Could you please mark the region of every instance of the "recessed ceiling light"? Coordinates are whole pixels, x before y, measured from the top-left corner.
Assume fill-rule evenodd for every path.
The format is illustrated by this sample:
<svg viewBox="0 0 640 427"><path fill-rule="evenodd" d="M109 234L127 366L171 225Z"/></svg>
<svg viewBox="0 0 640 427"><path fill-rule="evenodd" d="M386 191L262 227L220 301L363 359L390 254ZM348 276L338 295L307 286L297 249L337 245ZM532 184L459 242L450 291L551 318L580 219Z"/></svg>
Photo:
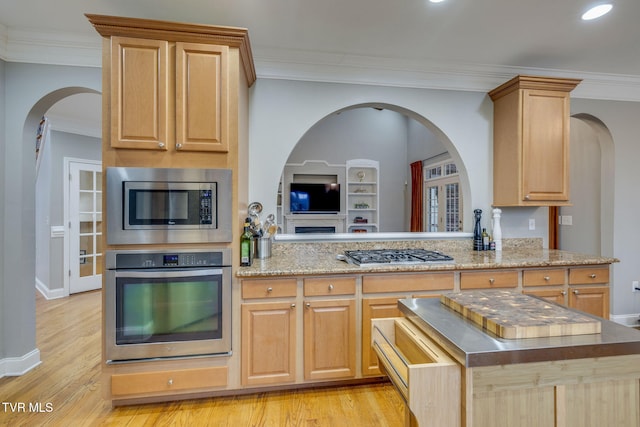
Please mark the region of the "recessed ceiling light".
<svg viewBox="0 0 640 427"><path fill-rule="evenodd" d="M432 3L438 3L443 2L446 0L428 0Z"/></svg>
<svg viewBox="0 0 640 427"><path fill-rule="evenodd" d="M582 20L591 20L596 19L604 15L609 12L613 8L612 4L601 4L591 8L582 15Z"/></svg>

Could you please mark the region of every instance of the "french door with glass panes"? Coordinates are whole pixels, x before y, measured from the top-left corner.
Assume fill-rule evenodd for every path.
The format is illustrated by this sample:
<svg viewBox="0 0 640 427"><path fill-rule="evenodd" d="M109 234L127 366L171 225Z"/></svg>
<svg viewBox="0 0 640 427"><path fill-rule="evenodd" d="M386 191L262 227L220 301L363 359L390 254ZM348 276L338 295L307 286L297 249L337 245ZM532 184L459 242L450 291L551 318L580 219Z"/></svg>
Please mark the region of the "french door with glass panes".
<svg viewBox="0 0 640 427"><path fill-rule="evenodd" d="M69 166L69 255L69 293L72 294L101 288L102 282L102 180L101 163L70 161Z"/></svg>
<svg viewBox="0 0 640 427"><path fill-rule="evenodd" d="M427 231L432 232L453 232L462 231L462 197L457 170L454 163L444 163L444 164L428 166L425 169L425 198L425 216L424 220L427 225Z"/></svg>

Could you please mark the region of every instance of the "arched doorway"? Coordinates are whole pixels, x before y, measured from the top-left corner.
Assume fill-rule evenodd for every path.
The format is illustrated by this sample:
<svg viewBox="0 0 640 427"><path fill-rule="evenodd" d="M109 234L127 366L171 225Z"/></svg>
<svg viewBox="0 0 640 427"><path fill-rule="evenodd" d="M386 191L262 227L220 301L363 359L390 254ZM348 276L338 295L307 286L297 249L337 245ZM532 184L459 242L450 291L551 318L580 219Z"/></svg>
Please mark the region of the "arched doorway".
<svg viewBox="0 0 640 427"><path fill-rule="evenodd" d="M571 117L571 161L570 180L572 205L559 208L558 233L558 248L563 250L611 256L613 252L613 209L614 205L613 176L614 147L612 137L605 124L594 116L586 114L577 114Z"/></svg>
<svg viewBox="0 0 640 427"><path fill-rule="evenodd" d="M92 289L101 283L100 250L101 222L101 169L100 165L101 151L101 97L98 91L81 88L70 88L57 91L42 99L48 131L41 138L42 143L38 159L35 198L36 287L48 299L67 296L75 291ZM75 247L76 256L69 256ZM88 286L89 280L95 286ZM86 220L91 215L91 221Z"/></svg>

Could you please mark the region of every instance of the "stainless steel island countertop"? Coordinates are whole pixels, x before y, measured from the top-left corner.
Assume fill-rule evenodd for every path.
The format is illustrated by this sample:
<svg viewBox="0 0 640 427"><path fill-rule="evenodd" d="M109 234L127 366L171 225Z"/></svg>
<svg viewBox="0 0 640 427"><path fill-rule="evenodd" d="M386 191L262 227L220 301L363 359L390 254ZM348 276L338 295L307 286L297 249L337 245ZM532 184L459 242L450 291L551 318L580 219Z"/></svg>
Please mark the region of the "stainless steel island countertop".
<svg viewBox="0 0 640 427"><path fill-rule="evenodd" d="M484 330L479 326L443 304L437 298L399 299L398 306L402 313L420 328L433 340L450 351L455 359L466 367L475 367L564 360L640 354L640 331L607 320L596 318L601 321L601 333L596 334L561 336L540 338L504 339Z"/></svg>

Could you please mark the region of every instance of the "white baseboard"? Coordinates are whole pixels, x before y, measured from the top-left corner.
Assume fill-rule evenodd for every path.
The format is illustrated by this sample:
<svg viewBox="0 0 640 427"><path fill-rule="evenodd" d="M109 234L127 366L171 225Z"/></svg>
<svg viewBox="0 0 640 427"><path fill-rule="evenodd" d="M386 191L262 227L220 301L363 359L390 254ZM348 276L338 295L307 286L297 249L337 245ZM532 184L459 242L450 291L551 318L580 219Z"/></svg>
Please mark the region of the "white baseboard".
<svg viewBox="0 0 640 427"><path fill-rule="evenodd" d="M49 287L37 278L36 277L36 289L48 300L62 298L66 297L65 291L61 288L52 290L48 288Z"/></svg>
<svg viewBox="0 0 640 427"><path fill-rule="evenodd" d="M615 322L627 326L640 326L640 313L636 314L620 315L610 315L610 319Z"/></svg>
<svg viewBox="0 0 640 427"><path fill-rule="evenodd" d="M38 349L35 349L21 357L0 359L0 378L7 376L19 376L26 373L40 364L40 353Z"/></svg>

